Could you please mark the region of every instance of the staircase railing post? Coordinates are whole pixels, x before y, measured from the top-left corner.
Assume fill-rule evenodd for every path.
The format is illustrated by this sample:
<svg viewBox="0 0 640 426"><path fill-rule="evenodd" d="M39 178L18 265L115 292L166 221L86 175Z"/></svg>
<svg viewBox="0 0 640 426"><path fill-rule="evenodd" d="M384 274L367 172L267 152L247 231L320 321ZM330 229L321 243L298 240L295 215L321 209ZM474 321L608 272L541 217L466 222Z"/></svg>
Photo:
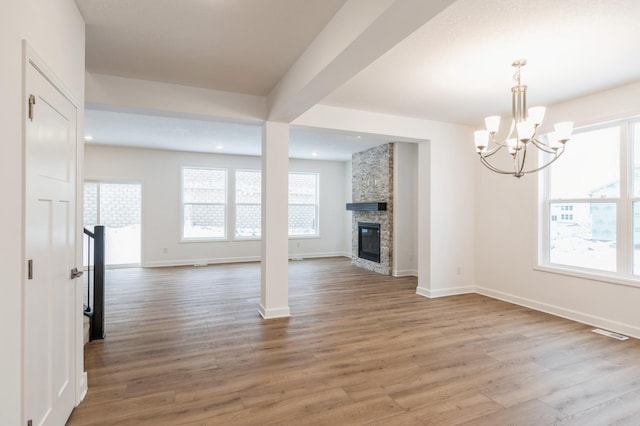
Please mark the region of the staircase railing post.
<svg viewBox="0 0 640 426"><path fill-rule="evenodd" d="M94 299L93 308L93 314L91 318L90 336L91 340L98 339L104 339L105 335L104 328L104 310L105 278L105 227L101 225L94 226L94 284L93 295Z"/></svg>

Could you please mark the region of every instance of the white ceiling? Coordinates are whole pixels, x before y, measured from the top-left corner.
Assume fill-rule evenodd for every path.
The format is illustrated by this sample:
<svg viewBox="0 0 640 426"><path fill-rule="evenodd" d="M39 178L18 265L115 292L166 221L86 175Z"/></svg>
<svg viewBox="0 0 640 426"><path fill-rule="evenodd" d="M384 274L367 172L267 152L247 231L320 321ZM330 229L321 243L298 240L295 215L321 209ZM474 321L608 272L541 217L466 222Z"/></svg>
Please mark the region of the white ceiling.
<svg viewBox="0 0 640 426"><path fill-rule="evenodd" d="M172 83L256 95L267 95L275 85L346 0L78 0L77 4L86 22L86 69L90 72Z"/></svg>
<svg viewBox="0 0 640 426"><path fill-rule="evenodd" d="M85 116L85 135L95 138L86 142L98 145L105 145L186 151L242 155L260 155L262 127L260 123L236 122L187 117L164 116L99 109L87 109ZM289 154L290 158L344 161L350 160L353 153L365 150L390 141L388 137L382 135L354 134L291 125ZM395 137L393 141L404 141Z"/></svg>
<svg viewBox="0 0 640 426"><path fill-rule="evenodd" d="M549 105L640 80L640 32L637 27L640 17L640 0L459 0L325 99L322 103L471 125L481 125L484 116L510 113L513 69L511 65L514 60L524 58L529 61L522 73L523 83L529 85L528 96L529 105Z"/></svg>
<svg viewBox="0 0 640 426"><path fill-rule="evenodd" d="M529 86L529 105L548 105L640 80L640 32L636 29L640 16L640 0L459 0L326 97L321 103L352 108L479 126L484 116L509 113L512 60L526 58L529 63L523 71L523 83ZM175 83L257 95L267 95L346 0L135 0L76 0L87 24L87 70L91 72ZM259 149L259 143L242 144L243 135L259 133L257 125L224 123L172 117L158 117L96 110L87 112L86 129L99 143L149 145L171 149L186 149L207 152L221 140L227 153L250 153L245 145ZM339 134L311 129L292 128L291 155L306 158L315 150L329 158L344 158L370 144L388 142L387 138ZM168 135L183 135L179 140Z"/></svg>

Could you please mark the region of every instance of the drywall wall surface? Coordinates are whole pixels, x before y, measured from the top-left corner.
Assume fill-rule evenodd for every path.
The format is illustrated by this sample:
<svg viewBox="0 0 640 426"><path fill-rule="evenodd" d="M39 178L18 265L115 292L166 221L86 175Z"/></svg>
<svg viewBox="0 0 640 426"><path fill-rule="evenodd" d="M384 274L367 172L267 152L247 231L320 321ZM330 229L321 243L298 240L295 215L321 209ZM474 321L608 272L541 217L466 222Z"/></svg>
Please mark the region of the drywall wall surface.
<svg viewBox="0 0 640 426"><path fill-rule="evenodd" d="M261 170L261 159L257 157L217 154L189 153L185 152L99 146L86 146L85 163L86 179L109 181L137 181L143 184L142 197L142 265L150 266L186 265L200 263L214 263L251 261L260 260L260 240L233 239L232 231L228 228L228 238L224 241L181 241L181 168L187 166L221 168L228 170L228 179L232 179L236 170ZM346 163L340 162L290 159L290 171L320 173L319 190L320 199L319 220L319 237L291 238L289 242L289 256L302 258L345 255L343 242L347 224L346 220L344 187L346 176ZM227 215L233 214L232 204L227 205Z"/></svg>
<svg viewBox="0 0 640 426"><path fill-rule="evenodd" d="M24 103L22 74L23 70L23 39L30 45L80 103L78 120L81 126L83 115L84 83L84 23L73 0L53 0L51 1L4 2L0 16L0 53L2 60L0 71L0 115L2 119L2 156L0 160L0 193L3 201L0 210L0 270L2 274L2 295L0 301L0 338L3 348L0 352L0 423L5 424L22 424L22 344L21 335L22 313L23 243L23 205L22 184Z"/></svg>

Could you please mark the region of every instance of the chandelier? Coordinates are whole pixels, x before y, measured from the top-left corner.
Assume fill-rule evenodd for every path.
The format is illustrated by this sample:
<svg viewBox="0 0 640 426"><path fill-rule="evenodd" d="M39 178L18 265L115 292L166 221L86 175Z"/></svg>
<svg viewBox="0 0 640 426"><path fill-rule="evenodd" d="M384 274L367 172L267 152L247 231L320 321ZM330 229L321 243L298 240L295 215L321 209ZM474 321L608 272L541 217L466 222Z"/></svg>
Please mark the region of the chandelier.
<svg viewBox="0 0 640 426"><path fill-rule="evenodd" d="M497 140L496 135L499 129L500 121L500 116L492 116L485 118L486 130L481 130L474 132L476 150L479 155L481 163L493 172L512 175L519 178L528 173L536 172L548 166L557 160L564 152L566 143L570 138L573 127L573 122L563 122L555 124L555 130L539 138L537 131L544 117L545 107L533 107L527 110L526 91L528 86L521 84L521 68L527 64L526 60L522 59L513 62L512 66L517 69L513 77L515 85L511 88L512 96L512 117L510 130L504 139ZM491 162L491 157L503 149L512 157L513 166L511 170L502 169ZM544 153L544 163L533 168L525 169L525 164L527 156L527 148L531 151L532 147Z"/></svg>

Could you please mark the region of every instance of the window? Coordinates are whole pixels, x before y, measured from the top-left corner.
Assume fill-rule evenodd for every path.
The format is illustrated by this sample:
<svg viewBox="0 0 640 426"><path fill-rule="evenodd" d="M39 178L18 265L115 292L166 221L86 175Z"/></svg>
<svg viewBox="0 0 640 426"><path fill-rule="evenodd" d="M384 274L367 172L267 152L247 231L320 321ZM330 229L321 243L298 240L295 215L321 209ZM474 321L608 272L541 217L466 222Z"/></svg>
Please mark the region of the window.
<svg viewBox="0 0 640 426"><path fill-rule="evenodd" d="M238 238L259 238L261 235L261 171L249 170L236 170L235 175L235 236Z"/></svg>
<svg viewBox="0 0 640 426"><path fill-rule="evenodd" d="M559 266L587 273L591 270L624 278L640 277L640 120L624 120L592 127L576 132L569 143L566 154L542 174L544 182L541 186L544 200L541 239L541 263L550 266Z"/></svg>
<svg viewBox="0 0 640 426"><path fill-rule="evenodd" d="M197 239L226 239L227 179L227 171L223 169L215 169L184 167L182 171L183 211L183 238L188 240ZM234 196L234 225L229 224L235 239L259 239L261 235L261 189L262 175L260 170L235 170L230 190ZM293 172L289 174L288 219L288 236L318 236L318 173L307 173Z"/></svg>
<svg viewBox="0 0 640 426"><path fill-rule="evenodd" d="M112 265L139 264L141 259L141 215L142 185L138 183L122 183L88 181L84 183L84 192L83 196L84 202L83 225L92 232L95 225L104 225L107 242L105 248L105 264ZM86 263L88 257L85 253L83 257Z"/></svg>
<svg viewBox="0 0 640 426"><path fill-rule="evenodd" d="M313 236L318 235L318 173L301 173L293 172L289 174L289 185L288 230L289 236Z"/></svg>
<svg viewBox="0 0 640 426"><path fill-rule="evenodd" d="M225 169L215 169L183 167L182 174L183 232L181 236L185 239L221 239L226 237L226 182L227 174Z"/></svg>

